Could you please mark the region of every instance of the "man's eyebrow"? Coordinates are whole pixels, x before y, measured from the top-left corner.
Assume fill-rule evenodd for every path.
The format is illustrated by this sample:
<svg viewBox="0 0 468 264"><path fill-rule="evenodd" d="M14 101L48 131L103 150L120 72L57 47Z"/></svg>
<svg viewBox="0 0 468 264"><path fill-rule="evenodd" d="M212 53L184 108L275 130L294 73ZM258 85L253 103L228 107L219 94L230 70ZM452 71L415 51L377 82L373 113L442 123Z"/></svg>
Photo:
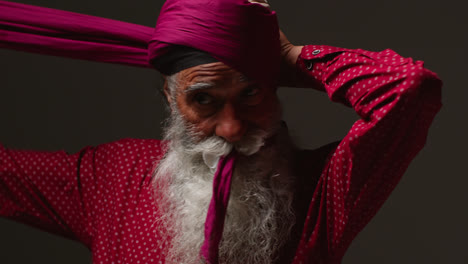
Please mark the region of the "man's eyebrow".
<svg viewBox="0 0 468 264"><path fill-rule="evenodd" d="M192 92L198 90L209 89L214 87L216 86L212 83L204 82L199 82L188 86L184 91L184 93L187 93Z"/></svg>

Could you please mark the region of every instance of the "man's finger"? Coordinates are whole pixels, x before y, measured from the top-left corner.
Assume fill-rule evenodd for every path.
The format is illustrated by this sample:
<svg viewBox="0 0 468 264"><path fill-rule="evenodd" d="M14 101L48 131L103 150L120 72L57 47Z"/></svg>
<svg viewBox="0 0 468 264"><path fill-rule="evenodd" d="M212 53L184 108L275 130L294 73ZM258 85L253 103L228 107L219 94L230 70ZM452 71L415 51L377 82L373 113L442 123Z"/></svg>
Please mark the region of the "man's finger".
<svg viewBox="0 0 468 264"><path fill-rule="evenodd" d="M267 0L249 0L249 2L259 4L264 6L268 8L270 8L270 7Z"/></svg>

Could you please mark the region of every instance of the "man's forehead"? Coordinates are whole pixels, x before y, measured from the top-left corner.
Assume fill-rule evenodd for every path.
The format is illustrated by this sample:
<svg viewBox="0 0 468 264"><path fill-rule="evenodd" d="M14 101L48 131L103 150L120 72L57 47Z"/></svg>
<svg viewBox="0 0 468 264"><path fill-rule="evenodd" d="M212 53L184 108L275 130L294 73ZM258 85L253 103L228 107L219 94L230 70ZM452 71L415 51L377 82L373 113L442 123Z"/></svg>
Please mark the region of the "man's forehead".
<svg viewBox="0 0 468 264"><path fill-rule="evenodd" d="M208 88L208 84L214 85L228 82L239 83L248 83L251 81L245 75L232 68L221 62L217 62L213 63L205 64L200 65L181 71L179 75L179 80L183 83L185 87Z"/></svg>

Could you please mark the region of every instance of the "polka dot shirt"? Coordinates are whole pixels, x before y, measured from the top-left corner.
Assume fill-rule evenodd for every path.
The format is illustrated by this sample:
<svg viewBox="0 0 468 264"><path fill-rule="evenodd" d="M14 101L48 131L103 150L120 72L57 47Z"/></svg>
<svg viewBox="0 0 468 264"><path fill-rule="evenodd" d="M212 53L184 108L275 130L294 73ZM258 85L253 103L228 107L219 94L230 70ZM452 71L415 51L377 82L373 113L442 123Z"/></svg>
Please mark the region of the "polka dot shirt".
<svg viewBox="0 0 468 264"><path fill-rule="evenodd" d="M317 180L310 189L310 199L300 240L295 252L292 263L339 263L351 242L377 212L396 185L411 161L424 145L428 129L435 115L441 107L440 91L442 84L435 74L424 68L422 62L402 57L390 50L374 52L315 45L304 46L296 65L315 84L314 88L325 91L332 100L354 108L360 117L354 124L343 140L332 148L321 148L315 152L326 152L318 175L310 175ZM158 208L151 182L152 172L164 153L161 140L122 139L116 142L85 148L75 154L70 155L64 152L44 152L11 150L0 146L0 215L82 242L91 250L94 264L129 263L164 263L164 256L158 242L160 233L154 223L158 216Z"/></svg>

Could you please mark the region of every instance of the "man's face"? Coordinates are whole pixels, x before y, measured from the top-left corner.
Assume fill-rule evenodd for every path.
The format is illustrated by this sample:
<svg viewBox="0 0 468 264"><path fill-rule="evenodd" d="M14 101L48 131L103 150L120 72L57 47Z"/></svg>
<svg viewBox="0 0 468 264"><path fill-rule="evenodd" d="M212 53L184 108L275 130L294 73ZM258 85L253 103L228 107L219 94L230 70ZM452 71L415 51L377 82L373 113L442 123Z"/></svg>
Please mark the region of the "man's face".
<svg viewBox="0 0 468 264"><path fill-rule="evenodd" d="M275 124L279 111L279 104L274 88L264 86L248 79L242 74L221 62L205 64L183 70L178 74L177 87L175 91L169 91L166 83L164 89L167 98L172 108L175 106L184 119L193 129L197 133L203 138L215 135L220 137L231 143L239 141L247 132L255 129L270 130Z"/></svg>
<svg viewBox="0 0 468 264"><path fill-rule="evenodd" d="M167 78L164 90L173 112L167 124L164 138L169 141L168 150L158 166L154 179L156 190L166 190L162 195L158 205L163 214L157 226L161 228L164 240L170 239L171 243L167 250L167 257L170 263L198 263L200 248L204 240L204 231L206 215L212 196L213 180L219 157L227 155L233 148L240 154L236 161L226 219L223 230L223 239L219 247L220 263L271 263L279 253L291 230L294 217L292 213L293 181L289 167L289 156L292 146L279 126L281 110L274 87L265 87L246 78L242 74L219 62L189 68ZM271 136L271 140L266 144L265 140Z"/></svg>

